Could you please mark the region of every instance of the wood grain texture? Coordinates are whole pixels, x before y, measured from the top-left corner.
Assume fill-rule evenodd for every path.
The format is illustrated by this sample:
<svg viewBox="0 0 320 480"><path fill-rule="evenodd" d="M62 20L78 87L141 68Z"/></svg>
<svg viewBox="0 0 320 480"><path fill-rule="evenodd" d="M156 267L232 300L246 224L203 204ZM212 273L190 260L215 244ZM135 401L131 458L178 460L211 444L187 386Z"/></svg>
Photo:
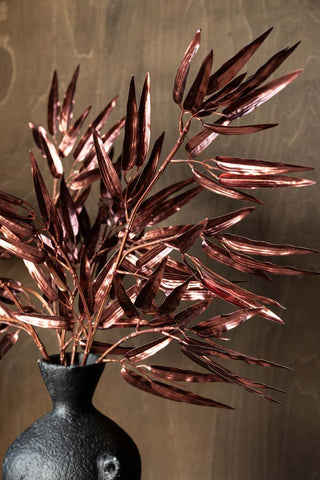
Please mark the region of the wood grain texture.
<svg viewBox="0 0 320 480"><path fill-rule="evenodd" d="M131 74L135 74L136 84L142 86L146 71L150 71L152 98L152 140L166 129L165 151L176 139L178 112L170 97L175 74L182 55L197 28L202 27L202 46L191 73L195 72L210 48L214 48L214 69L269 26L274 25L274 31L249 64L251 73L275 52L300 40L302 44L279 71L279 75L302 67L306 70L291 86L251 115L252 123L280 122L279 128L243 138L219 137L210 150L213 154L250 157L313 166L317 169L309 177L319 180L319 127L320 123L319 44L320 5L317 0L226 0L222 1L188 0L60 0L44 2L40 0L9 0L0 2L0 123L1 141L0 188L33 201L27 152L33 142L26 122L44 123L48 90L53 70L60 71L61 91L66 87L76 65L81 64L75 116L93 103L92 118L119 92L119 105L111 119L116 120L123 114ZM232 335L232 348L290 365L295 369L292 373L237 365L238 371L286 389L291 395L283 400L290 408L276 406L230 386L199 386L199 392L236 407L235 413L178 404L153 397L132 388L122 381L117 368L107 369L96 396L96 405L128 431L139 445L143 461L143 480L315 480L320 478L320 381L319 278L291 279L278 278L269 283L250 278L247 285L255 291L275 298L287 306L283 328L260 319L249 322ZM259 194L266 204L232 232L278 243L283 242L319 248L320 216L319 185L307 189L268 191ZM42 384L35 360L39 355L27 337L3 359L0 368L0 457L19 432L49 409L49 398ZM200 215L214 216L240 207L234 201L205 194L192 203L185 213L178 213L176 221L197 221ZM0 275L24 277L25 273L15 260L0 264ZM297 259L296 265L320 270L319 257ZM170 359L185 367L191 365L170 349ZM172 167L169 172L171 181L181 179L181 170ZM49 351L54 352L55 335L48 333ZM231 279L241 278L236 273Z"/></svg>

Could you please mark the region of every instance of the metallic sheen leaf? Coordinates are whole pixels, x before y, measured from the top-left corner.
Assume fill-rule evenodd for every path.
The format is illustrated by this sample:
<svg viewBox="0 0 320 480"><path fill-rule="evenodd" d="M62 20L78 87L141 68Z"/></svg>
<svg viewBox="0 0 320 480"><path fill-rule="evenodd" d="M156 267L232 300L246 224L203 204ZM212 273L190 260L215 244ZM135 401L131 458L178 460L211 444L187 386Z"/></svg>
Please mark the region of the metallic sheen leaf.
<svg viewBox="0 0 320 480"><path fill-rule="evenodd" d="M185 52L176 74L173 91L173 99L176 104L181 104L185 88L186 82L190 67L191 62L194 56L197 52L199 48L200 44L201 36L201 29L199 29L194 36L186 51Z"/></svg>

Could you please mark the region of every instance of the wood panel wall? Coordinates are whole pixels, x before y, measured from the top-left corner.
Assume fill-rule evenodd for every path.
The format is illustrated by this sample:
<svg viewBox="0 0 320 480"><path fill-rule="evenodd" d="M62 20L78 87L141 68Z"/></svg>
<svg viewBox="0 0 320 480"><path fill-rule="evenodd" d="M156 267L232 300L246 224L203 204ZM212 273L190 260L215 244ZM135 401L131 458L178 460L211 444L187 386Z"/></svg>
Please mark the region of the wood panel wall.
<svg viewBox="0 0 320 480"><path fill-rule="evenodd" d="M212 154L243 156L308 165L317 169L309 177L319 179L319 130L320 126L319 59L320 3L316 0L90 0L2 0L0 7L0 188L33 201L27 151L33 144L26 122L44 123L48 90L53 70L59 69L62 92L77 64L81 64L76 113L80 113L90 103L95 114L115 95L119 94L118 117L124 112L130 75L134 74L138 85L142 83L146 71L151 71L153 138L166 129L166 150L176 139L178 112L171 99L172 84L177 66L186 47L197 28L201 27L203 39L197 66L210 49L214 49L215 68L256 36L273 25L274 31L249 64L251 73L277 50L301 40L299 48L279 71L279 75L301 67L306 71L286 90L250 116L251 122L280 122L279 128L242 138L219 137L211 150ZM281 398L287 407L278 406L229 385L199 386L198 391L235 406L236 411L230 412L178 404L153 397L130 387L121 380L117 368L107 368L96 395L96 405L129 432L139 445L143 460L143 480L315 480L320 478L320 377L319 278L275 278L271 283L249 278L247 285L257 292L272 296L288 307L283 317L287 326L281 327L260 319L249 322L231 335L231 346L249 354L258 355L294 367L293 373L233 364L238 372L283 388L290 394ZM49 398L42 384L36 363L38 355L30 339L25 338L3 359L0 368L0 458L17 434L49 409ZM260 192L265 205L232 231L273 242L288 242L319 248L320 214L319 185L303 189ZM204 194L183 213L178 215L177 221L194 221L204 214L210 217L240 207L235 201ZM1 276L23 278L24 274L19 262L12 260L0 264ZM320 270L319 256L297 259L294 264ZM180 365L191 366L174 351L169 351L169 357ZM176 179L181 178L181 170L172 167L169 174ZM54 336L48 335L50 351L54 352ZM231 273L232 279L239 279L236 273Z"/></svg>

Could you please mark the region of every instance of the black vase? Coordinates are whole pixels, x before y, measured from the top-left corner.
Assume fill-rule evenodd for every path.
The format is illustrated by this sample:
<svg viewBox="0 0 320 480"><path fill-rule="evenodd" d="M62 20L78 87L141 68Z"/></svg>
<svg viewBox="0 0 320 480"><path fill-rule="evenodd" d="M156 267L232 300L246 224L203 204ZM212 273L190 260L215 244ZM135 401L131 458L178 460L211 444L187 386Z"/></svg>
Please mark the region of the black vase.
<svg viewBox="0 0 320 480"><path fill-rule="evenodd" d="M42 360L38 361L39 367L53 403L53 409L23 432L11 445L6 454L3 465L3 480L139 480L141 473L141 465L139 452L134 442L119 426L96 410L92 404L92 397L104 368L104 364L95 364L96 356L90 355L86 366L80 366L82 355L78 355L75 366L58 366L59 356L51 356L52 364Z"/></svg>

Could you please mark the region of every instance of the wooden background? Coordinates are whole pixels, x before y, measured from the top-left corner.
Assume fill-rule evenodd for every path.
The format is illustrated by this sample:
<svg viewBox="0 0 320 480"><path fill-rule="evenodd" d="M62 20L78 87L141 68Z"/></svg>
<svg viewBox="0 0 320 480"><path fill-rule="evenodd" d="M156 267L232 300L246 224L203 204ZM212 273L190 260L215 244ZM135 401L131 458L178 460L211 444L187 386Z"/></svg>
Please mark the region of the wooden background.
<svg viewBox="0 0 320 480"><path fill-rule="evenodd" d="M320 4L318 0L85 0L0 0L0 188L33 201L27 151L33 144L26 122L43 123L50 80L55 67L60 72L61 92L65 88L77 63L82 64L78 87L76 114L92 103L94 115L116 94L121 94L114 120L123 115L130 76L134 73L140 87L146 71L151 73L153 139L165 128L167 151L176 139L178 112L170 97L176 68L186 47L197 28L201 27L203 39L197 66L210 49L214 49L214 68L273 24L274 30L249 64L251 72L281 48L302 40L300 47L279 71L279 75L301 67L306 70L292 85L250 116L250 123L281 122L278 128L244 138L219 137L211 149L211 154L247 156L314 166L316 171L306 175L316 180L319 175L319 38ZM149 396L124 384L116 368L106 371L96 396L96 405L127 430L139 445L143 460L143 480L315 480L320 478L320 378L319 278L275 278L273 282L262 282L249 278L247 287L275 298L288 307L284 315L286 326L280 327L258 318L248 323L232 334L231 346L244 352L291 365L294 373L234 364L237 371L286 389L290 395L282 399L289 407L277 406L231 386L199 386L198 393L208 394L235 407L236 411L230 412L178 404ZM232 231L275 242L288 242L319 248L320 214L319 185L307 188L260 192L265 205ZM1 407L0 412L0 458L17 434L49 409L49 398L43 387L36 363L38 354L29 338L23 338L18 346L5 357L0 366ZM176 220L190 221L240 208L238 202L204 194ZM2 276L24 276L18 261L12 260L0 265ZM296 265L320 270L319 256L294 259ZM191 365L171 350L169 357L185 367ZM181 178L180 170L172 167L168 174L175 178ZM49 335L48 342L54 352L54 338Z"/></svg>

